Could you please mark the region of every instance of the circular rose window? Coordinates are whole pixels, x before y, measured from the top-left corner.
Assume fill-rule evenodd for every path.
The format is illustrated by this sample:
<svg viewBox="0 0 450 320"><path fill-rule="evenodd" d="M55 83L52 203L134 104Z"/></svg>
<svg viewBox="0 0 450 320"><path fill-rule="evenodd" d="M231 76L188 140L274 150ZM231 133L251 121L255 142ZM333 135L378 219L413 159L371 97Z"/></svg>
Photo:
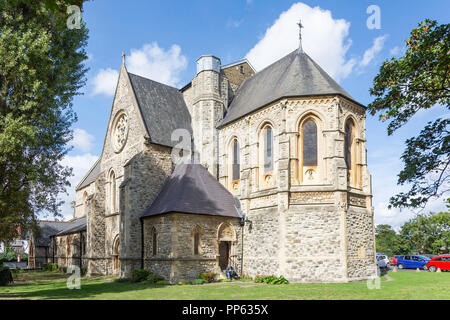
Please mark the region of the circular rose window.
<svg viewBox="0 0 450 320"><path fill-rule="evenodd" d="M126 142L128 132L128 128L127 115L125 114L121 114L116 120L113 132L113 142L116 152L118 152L122 149Z"/></svg>

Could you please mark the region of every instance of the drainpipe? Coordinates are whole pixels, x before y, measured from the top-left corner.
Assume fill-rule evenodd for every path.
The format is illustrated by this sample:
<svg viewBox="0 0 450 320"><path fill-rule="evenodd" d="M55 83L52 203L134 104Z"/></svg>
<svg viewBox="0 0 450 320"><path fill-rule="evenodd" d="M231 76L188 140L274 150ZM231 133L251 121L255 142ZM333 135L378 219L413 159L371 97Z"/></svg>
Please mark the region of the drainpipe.
<svg viewBox="0 0 450 320"><path fill-rule="evenodd" d="M80 239L79 240L79 265L80 271L81 273L82 265L82 232L80 232L79 235Z"/></svg>
<svg viewBox="0 0 450 320"><path fill-rule="evenodd" d="M141 228L141 269L144 269L144 223L142 218L140 218Z"/></svg>

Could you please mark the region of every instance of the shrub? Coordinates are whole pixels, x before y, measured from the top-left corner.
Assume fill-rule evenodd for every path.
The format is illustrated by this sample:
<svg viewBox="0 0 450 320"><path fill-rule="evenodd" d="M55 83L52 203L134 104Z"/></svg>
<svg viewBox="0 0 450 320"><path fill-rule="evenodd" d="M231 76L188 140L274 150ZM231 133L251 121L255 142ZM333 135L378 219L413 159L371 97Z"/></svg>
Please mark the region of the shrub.
<svg viewBox="0 0 450 320"><path fill-rule="evenodd" d="M128 278L116 278L114 281L114 282L119 283L126 283L130 282L130 279Z"/></svg>
<svg viewBox="0 0 450 320"><path fill-rule="evenodd" d="M214 282L216 277L216 273L210 272L206 272L208 273L201 273L199 277L199 278L204 280L209 283L210 283Z"/></svg>
<svg viewBox="0 0 450 320"><path fill-rule="evenodd" d="M54 272L58 271L59 270L58 265L57 263L51 263L46 265L45 265L43 269L47 271Z"/></svg>
<svg viewBox="0 0 450 320"><path fill-rule="evenodd" d="M8 267L0 266L0 286L5 286L13 282L12 274L10 269Z"/></svg>
<svg viewBox="0 0 450 320"><path fill-rule="evenodd" d="M191 281L190 281L185 280L183 281L178 282L178 285L190 285L191 283Z"/></svg>
<svg viewBox="0 0 450 320"><path fill-rule="evenodd" d="M255 277L254 282L257 283L276 284L288 284L289 282L288 280L281 275L278 278L272 275L270 276L259 276Z"/></svg>
<svg viewBox="0 0 450 320"><path fill-rule="evenodd" d="M67 273L67 267L63 266L59 266L61 267L58 267L59 272L63 273Z"/></svg>
<svg viewBox="0 0 450 320"><path fill-rule="evenodd" d="M157 274L154 274L150 272L150 273L147 278L146 280L151 284L155 284L160 281L164 281L164 278Z"/></svg>
<svg viewBox="0 0 450 320"><path fill-rule="evenodd" d="M157 285L170 285L172 284L168 281L164 280L159 280L161 281L157 281L156 284Z"/></svg>
<svg viewBox="0 0 450 320"><path fill-rule="evenodd" d="M192 280L191 283L193 285L200 285L205 283L207 281L203 279L194 279L196 280Z"/></svg>
<svg viewBox="0 0 450 320"><path fill-rule="evenodd" d="M132 279L131 277L132 282L141 282L147 280L147 279L151 273L149 270L138 269L134 269L132 273Z"/></svg>
<svg viewBox="0 0 450 320"><path fill-rule="evenodd" d="M219 279L218 282L230 282L230 280L226 278L222 278L224 279Z"/></svg>

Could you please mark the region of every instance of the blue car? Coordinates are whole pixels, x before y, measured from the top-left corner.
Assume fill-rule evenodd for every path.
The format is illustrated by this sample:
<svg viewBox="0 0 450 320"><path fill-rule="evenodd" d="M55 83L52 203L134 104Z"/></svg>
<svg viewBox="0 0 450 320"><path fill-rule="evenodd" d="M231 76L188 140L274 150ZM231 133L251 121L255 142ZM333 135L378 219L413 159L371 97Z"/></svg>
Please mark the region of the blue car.
<svg viewBox="0 0 450 320"><path fill-rule="evenodd" d="M396 264L399 269L417 269L417 268L426 270L427 268L427 264L430 259L429 257L418 255L402 255L398 257L398 259L397 264Z"/></svg>

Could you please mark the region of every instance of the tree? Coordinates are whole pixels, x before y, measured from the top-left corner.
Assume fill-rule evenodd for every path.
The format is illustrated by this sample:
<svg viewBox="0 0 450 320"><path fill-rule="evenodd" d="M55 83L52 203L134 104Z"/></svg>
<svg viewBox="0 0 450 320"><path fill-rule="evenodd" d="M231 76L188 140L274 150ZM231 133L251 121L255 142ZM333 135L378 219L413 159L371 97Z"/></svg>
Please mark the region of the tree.
<svg viewBox="0 0 450 320"><path fill-rule="evenodd" d="M83 64L87 57L84 47L87 43L87 30L83 24L80 29L68 29L66 8L68 1L51 0L46 2L25 0L2 0L0 4L0 239L5 241L14 238L18 225L23 231L35 228L37 213L46 212L55 216L60 216L58 194L65 191L70 184L67 179L71 174L71 169L61 165L61 160L68 152L67 142L72 138L71 126L76 120L76 116L72 109L72 100L85 83L85 74L87 70Z"/></svg>
<svg viewBox="0 0 450 320"><path fill-rule="evenodd" d="M400 235L406 242L411 252L440 254L442 250L447 252L450 245L450 212L441 212L439 213L421 214L412 219L404 224L401 229Z"/></svg>
<svg viewBox="0 0 450 320"><path fill-rule="evenodd" d="M387 129L389 135L402 126L415 114L422 109L428 109L440 104L450 109L450 88L449 84L450 68L450 24L439 25L436 21L426 20L412 30L410 38L406 40L407 49L404 57L398 59L392 58L384 62L373 82L373 86L369 93L377 98L367 108L373 116L378 112L380 120L389 122ZM411 184L411 189L407 192L393 196L390 200L390 207L424 207L431 198L438 198L445 194L449 191L450 168L450 138L449 133L450 119L446 118L437 119L428 123L418 136L407 140L405 150L401 158L404 163L404 167L398 176L398 185Z"/></svg>
<svg viewBox="0 0 450 320"><path fill-rule="evenodd" d="M392 229L391 225L383 224L381 225L377 225L375 230L376 242L376 251L381 253L385 253L386 255L391 256L398 253L398 241L396 232Z"/></svg>

